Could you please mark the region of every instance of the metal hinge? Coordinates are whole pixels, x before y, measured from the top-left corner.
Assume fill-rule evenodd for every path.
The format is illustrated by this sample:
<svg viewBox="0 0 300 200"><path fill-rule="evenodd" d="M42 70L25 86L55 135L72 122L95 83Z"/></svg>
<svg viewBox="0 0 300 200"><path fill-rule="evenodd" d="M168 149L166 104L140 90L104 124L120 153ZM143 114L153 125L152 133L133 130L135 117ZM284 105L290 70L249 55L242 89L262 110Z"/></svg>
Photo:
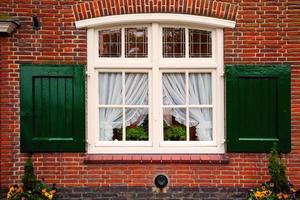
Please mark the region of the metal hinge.
<svg viewBox="0 0 300 200"><path fill-rule="evenodd" d="M86 76L89 77L91 76L91 72L87 71L86 72Z"/></svg>

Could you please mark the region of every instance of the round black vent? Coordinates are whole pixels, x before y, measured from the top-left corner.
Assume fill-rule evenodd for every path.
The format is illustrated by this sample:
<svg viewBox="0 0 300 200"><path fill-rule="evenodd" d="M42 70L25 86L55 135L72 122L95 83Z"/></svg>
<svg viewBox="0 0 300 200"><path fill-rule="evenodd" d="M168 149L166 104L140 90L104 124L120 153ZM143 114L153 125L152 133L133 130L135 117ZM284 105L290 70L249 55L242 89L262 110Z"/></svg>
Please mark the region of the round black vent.
<svg viewBox="0 0 300 200"><path fill-rule="evenodd" d="M159 188L161 188L161 189L167 186L168 182L168 178L164 175L161 174L156 176L154 181L156 186Z"/></svg>

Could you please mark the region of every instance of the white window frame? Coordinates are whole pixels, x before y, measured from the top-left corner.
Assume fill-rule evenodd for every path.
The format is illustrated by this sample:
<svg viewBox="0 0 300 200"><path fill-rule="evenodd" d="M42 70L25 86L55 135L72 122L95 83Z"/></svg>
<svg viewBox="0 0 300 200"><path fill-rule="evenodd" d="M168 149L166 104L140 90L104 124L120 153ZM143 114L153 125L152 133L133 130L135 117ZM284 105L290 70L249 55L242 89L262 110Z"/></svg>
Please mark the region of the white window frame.
<svg viewBox="0 0 300 200"><path fill-rule="evenodd" d="M137 147L135 146L142 147L149 147L153 145L151 144L152 138L152 133L151 135L153 125L152 124L152 119L147 122L149 123L148 127L149 136L148 134L149 140L147 141L100 141L100 137L99 132L93 135L95 143L94 142L95 147L100 147L98 148L105 147ZM149 91L148 96L149 94L148 105L148 114L150 119L153 117L151 116L152 110L152 87L152 74L151 70L145 69L107 69L103 68L105 69L99 69L95 70L98 74L102 72L103 73L114 73L112 72L118 73L122 73L123 75L123 72L128 73L147 73L148 75L148 85ZM123 92L123 96L122 99L123 101L122 105L116 105L110 106L113 108L118 107L123 108L123 106L127 108L138 108L141 106L129 105L124 106L125 104L125 97ZM122 87L125 88L125 82L122 74ZM124 140L124 136L126 127L122 127L123 129L123 138ZM123 123L125 114L123 111ZM99 113L99 108L95 110ZM99 120L97 120L97 125L99 124ZM100 129L98 125L98 130ZM98 118L96 119L99 119L99 115Z"/></svg>
<svg viewBox="0 0 300 200"><path fill-rule="evenodd" d="M223 56L223 28L226 27L232 28L236 25L234 21L224 20L208 17L174 14L134 14L130 15L110 16L78 21L75 24L79 28L87 27L87 107L86 111L87 137L87 152L92 154L99 153L113 153L111 154L134 153L145 154L152 153L224 153L225 149L224 144L225 140L224 129L224 103ZM149 120L149 137L149 141L128 141L124 142L104 141L96 141L99 134L98 85L98 75L100 71L110 72L119 70L129 72L150 71L151 76L148 80L153 83L149 85ZM213 106L213 141L163 141L162 124L163 119L162 112L162 81L153 80L153 77L161 77L163 71L170 71L212 72ZM99 40L98 31L105 29L119 27L144 27L148 26L148 57L146 58L113 58L100 58L98 52L98 38ZM162 58L162 40L161 35L163 26L168 27L172 26L188 28L192 28L212 31L212 58ZM153 92L154 88L161 88L157 91ZM122 36L122 43L124 43L124 33ZM122 52L125 46L122 44Z"/></svg>

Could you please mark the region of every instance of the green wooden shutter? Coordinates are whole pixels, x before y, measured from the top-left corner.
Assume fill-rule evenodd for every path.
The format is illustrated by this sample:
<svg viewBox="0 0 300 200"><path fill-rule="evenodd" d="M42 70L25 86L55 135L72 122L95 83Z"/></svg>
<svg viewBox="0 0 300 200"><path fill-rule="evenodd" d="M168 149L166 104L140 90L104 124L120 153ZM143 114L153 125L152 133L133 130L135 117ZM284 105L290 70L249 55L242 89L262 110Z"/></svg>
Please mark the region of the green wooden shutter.
<svg viewBox="0 0 300 200"><path fill-rule="evenodd" d="M226 66L226 113L227 135L227 152L269 152L274 142L277 142L280 152L290 152L291 148L290 117L291 117L290 108L290 67L285 65L240 66Z"/></svg>
<svg viewBox="0 0 300 200"><path fill-rule="evenodd" d="M21 75L20 79L21 93L21 152L81 152L85 150L85 90L84 67L80 65L21 65Z"/></svg>

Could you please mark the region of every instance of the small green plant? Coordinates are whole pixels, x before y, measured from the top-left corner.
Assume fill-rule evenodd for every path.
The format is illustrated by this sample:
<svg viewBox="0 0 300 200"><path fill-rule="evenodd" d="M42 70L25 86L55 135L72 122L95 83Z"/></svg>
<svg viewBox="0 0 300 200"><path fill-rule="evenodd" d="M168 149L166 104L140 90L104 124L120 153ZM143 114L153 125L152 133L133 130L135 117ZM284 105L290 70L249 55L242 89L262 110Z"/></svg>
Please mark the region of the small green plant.
<svg viewBox="0 0 300 200"><path fill-rule="evenodd" d="M179 141L186 140L186 131L184 127L177 125L171 125L173 126L169 126L165 128L164 136L164 140L167 141Z"/></svg>
<svg viewBox="0 0 300 200"><path fill-rule="evenodd" d="M271 151L270 154L268 167L270 176L271 176L271 182L273 182L277 191L286 192L290 191L289 190L288 179L286 173L286 166L284 161L280 158L280 154L278 153L276 144L274 144L274 146Z"/></svg>
<svg viewBox="0 0 300 200"><path fill-rule="evenodd" d="M31 191L36 187L37 183L37 178L34 173L34 169L33 164L31 159L28 159L25 164L24 167L24 174L22 178L23 188L24 191Z"/></svg>
<svg viewBox="0 0 300 200"><path fill-rule="evenodd" d="M38 181L36 176L34 173L34 169L33 164L31 159L28 159L25 164L24 167L24 174L22 178L23 187L18 187L18 185L11 186L8 193L7 194L7 200L52 200L54 199L54 195L56 192L56 188L54 183L52 187L48 187L44 182L45 181Z"/></svg>
<svg viewBox="0 0 300 200"><path fill-rule="evenodd" d="M149 140L148 139L148 135L143 128L144 127L138 126L136 127L127 127L126 130L126 140L143 141Z"/></svg>

